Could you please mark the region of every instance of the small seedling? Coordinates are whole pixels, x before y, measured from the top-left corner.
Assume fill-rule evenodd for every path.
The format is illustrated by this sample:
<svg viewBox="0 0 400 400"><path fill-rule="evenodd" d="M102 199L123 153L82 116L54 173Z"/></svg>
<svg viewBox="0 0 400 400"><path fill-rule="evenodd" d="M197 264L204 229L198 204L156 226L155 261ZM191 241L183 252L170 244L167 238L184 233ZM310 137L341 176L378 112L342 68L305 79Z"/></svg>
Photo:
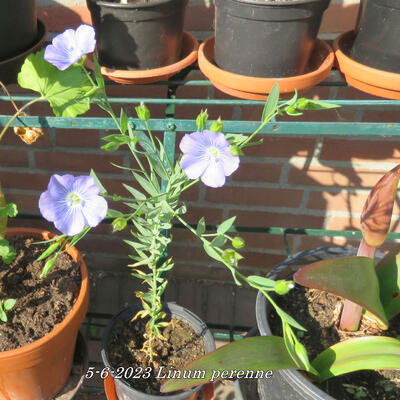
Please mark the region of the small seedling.
<svg viewBox="0 0 400 400"><path fill-rule="evenodd" d="M2 300L0 303L0 320L4 322L6 322L8 321L8 317L7 316L6 311L10 311L15 305L16 304L16 300L14 299L5 299L7 300Z"/></svg>

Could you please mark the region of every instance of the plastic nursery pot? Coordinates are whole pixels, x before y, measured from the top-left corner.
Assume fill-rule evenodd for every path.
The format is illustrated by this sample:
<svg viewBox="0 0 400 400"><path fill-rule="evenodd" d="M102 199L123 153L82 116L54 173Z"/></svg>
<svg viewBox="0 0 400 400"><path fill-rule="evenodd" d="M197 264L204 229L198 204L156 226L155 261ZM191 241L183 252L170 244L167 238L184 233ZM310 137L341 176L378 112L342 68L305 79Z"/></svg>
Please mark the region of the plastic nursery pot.
<svg viewBox="0 0 400 400"><path fill-rule="evenodd" d="M116 69L130 70L135 69L150 69L165 66L176 62L180 59L182 40L184 12L188 0L158 0L147 2L134 2L122 5L118 2L94 0L87 0L87 4L91 14L96 34L99 63L103 66Z"/></svg>
<svg viewBox="0 0 400 400"><path fill-rule="evenodd" d="M323 13L329 4L331 0L299 0L277 1L255 0L216 0L215 43L215 60L218 66L225 70L242 75L261 77L284 77L301 75L304 71L311 54L320 25Z"/></svg>
<svg viewBox="0 0 400 400"><path fill-rule="evenodd" d="M76 248L72 247L67 251L73 260L80 263L82 281L81 288L75 303L67 317L49 333L38 340L14 350L0 352L0 400L50 400L63 388L69 378L74 354L75 345L79 328L85 316L88 307L89 291L88 271L83 258ZM12 228L7 230L6 237L27 236L35 237L39 240L46 240L54 236L49 232L32 228Z"/></svg>
<svg viewBox="0 0 400 400"><path fill-rule="evenodd" d="M303 400L334 400L334 398L321 390L310 382L303 374L298 371L292 370L276 370L271 378L267 380L263 379L258 379L258 392L261 400L280 400L284 399ZM272 279L276 280L283 279L291 279L292 274L302 267L311 263L325 259L340 257L353 256L357 254L357 249L348 247L323 247L301 252L287 259L272 269L267 276ZM256 315L257 323L261 336L267 336L272 335L268 320L270 304L260 291L257 296L256 305Z"/></svg>
<svg viewBox="0 0 400 400"><path fill-rule="evenodd" d="M362 0L359 11L358 22L356 29L357 35L350 54L351 58L370 67L396 73L400 73L400 44L399 40L400 34L400 4L398 0Z"/></svg>
<svg viewBox="0 0 400 400"><path fill-rule="evenodd" d="M138 391L131 386L122 378L120 379L114 379L116 395L118 400L185 400L195 400L200 389L204 386L202 385L192 388L186 391L170 395L152 395ZM195 332L203 338L204 342L205 352L207 353L215 350L215 342L213 336L203 321L190 311L180 306L173 303L165 303L164 310L168 316L173 316L188 324ZM105 366L111 368L108 356L107 344L114 325L119 321L130 321L136 313L143 308L139 305L134 305L123 310L112 319L106 329L103 337L101 354L103 362Z"/></svg>
<svg viewBox="0 0 400 400"><path fill-rule="evenodd" d="M28 49L11 58L1 61L0 59L0 79L4 84L17 83L17 76L26 57L31 53L39 51L43 46L45 42L46 34L46 28L42 21L37 20L37 36L35 41L33 45ZM2 43L0 40L0 45ZM1 9L1 2L0 7ZM1 31L1 24L0 29Z"/></svg>
<svg viewBox="0 0 400 400"><path fill-rule="evenodd" d="M353 31L349 31L340 35L333 43L333 47L338 65L346 80L350 85L364 92L377 96L393 99L400 100L400 75L392 72L385 71L367 66L352 59L349 55L354 39L355 35Z"/></svg>
<svg viewBox="0 0 400 400"><path fill-rule="evenodd" d="M3 61L9 58L12 58L32 47L36 40L37 34L36 0L0 0L0 37L2 38L0 41L0 61Z"/></svg>

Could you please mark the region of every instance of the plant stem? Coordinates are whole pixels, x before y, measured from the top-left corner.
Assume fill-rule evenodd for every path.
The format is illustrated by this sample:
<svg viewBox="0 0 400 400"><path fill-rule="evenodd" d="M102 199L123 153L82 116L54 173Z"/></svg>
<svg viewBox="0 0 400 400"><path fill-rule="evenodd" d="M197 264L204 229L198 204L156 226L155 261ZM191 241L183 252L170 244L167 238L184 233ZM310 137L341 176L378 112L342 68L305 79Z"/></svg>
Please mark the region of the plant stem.
<svg viewBox="0 0 400 400"><path fill-rule="evenodd" d="M33 104L44 99L44 97L42 96L32 100L19 109L12 117L7 123L3 129L0 133L0 142L2 138L7 130L15 119L27 108Z"/></svg>
<svg viewBox="0 0 400 400"><path fill-rule="evenodd" d="M7 224L7 215L3 216L5 217L0 217L0 239L4 239L5 235L5 232ZM6 203L4 195L2 191L1 184L0 185L0 209L6 206Z"/></svg>
<svg viewBox="0 0 400 400"><path fill-rule="evenodd" d="M340 329L348 331L354 331L358 330L363 310L362 307L348 300L345 300L342 312L340 323ZM369 246L362 237L358 250L357 256L362 256L374 259L375 247Z"/></svg>

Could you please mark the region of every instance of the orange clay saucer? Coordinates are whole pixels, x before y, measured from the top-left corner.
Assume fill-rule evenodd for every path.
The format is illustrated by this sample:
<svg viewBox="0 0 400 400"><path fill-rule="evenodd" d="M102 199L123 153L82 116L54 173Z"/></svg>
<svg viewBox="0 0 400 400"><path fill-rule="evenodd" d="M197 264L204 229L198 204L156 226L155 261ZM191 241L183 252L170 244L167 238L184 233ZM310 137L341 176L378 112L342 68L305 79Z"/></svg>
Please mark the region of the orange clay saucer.
<svg viewBox="0 0 400 400"><path fill-rule="evenodd" d="M180 71L193 63L197 60L198 50L199 44L196 38L188 32L184 30L183 34L182 49L182 59L177 62L164 67L144 70L119 70L101 66L101 72L103 76L113 81L124 84L143 84L156 82L166 80ZM88 68L93 70L94 68L93 60L89 57L87 57L85 63Z"/></svg>
<svg viewBox="0 0 400 400"><path fill-rule="evenodd" d="M208 78L215 87L223 92L238 98L253 100L265 100L268 94L277 81L279 84L281 94L286 96L294 93L295 89L301 92L321 82L328 76L334 61L334 53L327 43L321 40L317 39L305 74L291 77L279 78L261 78L241 75L226 71L220 68L215 64L214 57L214 37L210 37L200 45L198 58L199 68Z"/></svg>

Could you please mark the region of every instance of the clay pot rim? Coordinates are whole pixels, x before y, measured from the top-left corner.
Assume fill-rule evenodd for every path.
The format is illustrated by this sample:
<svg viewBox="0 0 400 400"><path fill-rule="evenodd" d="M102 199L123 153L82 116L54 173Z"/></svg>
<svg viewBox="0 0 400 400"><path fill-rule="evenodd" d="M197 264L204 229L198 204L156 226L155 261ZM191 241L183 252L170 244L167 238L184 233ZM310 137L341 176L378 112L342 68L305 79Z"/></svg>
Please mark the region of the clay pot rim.
<svg viewBox="0 0 400 400"><path fill-rule="evenodd" d="M259 5L271 7L281 7L281 8L299 5L302 5L312 3L328 2L331 0L291 0L281 1L267 0L269 1L263 0L230 0L239 3L243 3L253 5Z"/></svg>
<svg viewBox="0 0 400 400"><path fill-rule="evenodd" d="M81 280L81 287L77 298L72 308L66 317L50 332L41 338L33 342L16 349L4 351L0 352L0 360L9 359L37 350L45 344L54 338L67 326L76 318L82 305L86 300L88 294L89 286L88 272L87 267L82 255L75 247L72 247L66 252L72 257L75 262L80 262ZM8 228L6 232L6 237L24 235L42 236L46 240L57 235L48 231L35 228L19 228Z"/></svg>
<svg viewBox="0 0 400 400"><path fill-rule="evenodd" d="M199 67L202 72L212 81L216 82L220 85L241 92L247 92L251 94L261 94L266 95L278 81L281 93L291 93L296 89L300 91L313 86L325 79L328 75L334 63L334 55L333 51L327 43L317 38L317 45L326 51L326 56L317 69L308 73L292 77L278 78L261 78L242 75L223 70L214 63L214 43L215 37L213 36L208 38L200 45L198 57Z"/></svg>
<svg viewBox="0 0 400 400"><path fill-rule="evenodd" d="M195 37L190 33L184 30L182 40L182 48L183 58L175 63L162 67L144 70L121 70L100 66L102 75L110 79L119 83L130 84L138 84L151 83L167 79L193 63L197 60L198 55L199 43ZM85 63L88 68L94 70L94 65L92 59L87 56Z"/></svg>
<svg viewBox="0 0 400 400"><path fill-rule="evenodd" d="M343 52L343 43L342 41L347 39L352 35L354 35L354 31L352 30L343 33L336 38L333 43L333 47L340 70L345 76L347 75L353 79L360 82L370 90L369 93L379 95L378 93L373 93L375 87L377 92L383 89L387 89L391 92L395 92L400 91L400 74L381 70L364 65L352 59Z"/></svg>

